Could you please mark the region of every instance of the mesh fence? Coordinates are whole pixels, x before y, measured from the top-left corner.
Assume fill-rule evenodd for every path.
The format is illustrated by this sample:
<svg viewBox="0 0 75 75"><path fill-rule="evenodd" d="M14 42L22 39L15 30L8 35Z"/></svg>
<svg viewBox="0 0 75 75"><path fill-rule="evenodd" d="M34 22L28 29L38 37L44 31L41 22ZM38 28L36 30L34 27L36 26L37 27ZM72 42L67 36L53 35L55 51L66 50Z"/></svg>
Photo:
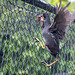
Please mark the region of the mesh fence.
<svg viewBox="0 0 75 75"><path fill-rule="evenodd" d="M37 21L37 16L47 11L44 10L29 4L21 1L19 0L13 1L15 0L1 0L0 3L0 75L75 75L75 42L75 23L71 24L69 29L66 35L67 37L66 39L60 42L60 52L58 60L59 61L55 64L51 66L53 67L50 68L46 66L45 66L40 62L43 60L44 60L48 63L50 63L54 61L54 57L49 53L48 53L47 49L42 49L40 45L32 38L35 37L39 38L42 42L44 46L44 41L42 35L41 36L42 31L41 26L40 28L41 23ZM49 12L51 22L53 22L54 16L55 15ZM41 4L40 5L43 7Z"/></svg>

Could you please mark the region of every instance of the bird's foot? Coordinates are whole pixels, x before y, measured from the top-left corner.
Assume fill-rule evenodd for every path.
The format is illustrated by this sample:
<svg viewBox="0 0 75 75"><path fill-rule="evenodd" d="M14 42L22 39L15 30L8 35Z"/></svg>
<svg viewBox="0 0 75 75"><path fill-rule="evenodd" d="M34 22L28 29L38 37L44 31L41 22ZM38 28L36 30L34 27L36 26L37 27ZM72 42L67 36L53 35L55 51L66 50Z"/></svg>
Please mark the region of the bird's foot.
<svg viewBox="0 0 75 75"><path fill-rule="evenodd" d="M38 42L41 41L37 38L33 37L34 41L35 39L37 43Z"/></svg>
<svg viewBox="0 0 75 75"><path fill-rule="evenodd" d="M39 42L42 48L45 49L46 47L47 46L43 46L42 42L37 38L34 37L34 40L35 38L36 42Z"/></svg>
<svg viewBox="0 0 75 75"><path fill-rule="evenodd" d="M41 61L43 65L45 65L51 68L51 65L46 63L45 61Z"/></svg>
<svg viewBox="0 0 75 75"><path fill-rule="evenodd" d="M52 62L54 63L48 64L44 61L42 61L43 64L51 68L51 66L57 62L58 60L56 57L56 61Z"/></svg>

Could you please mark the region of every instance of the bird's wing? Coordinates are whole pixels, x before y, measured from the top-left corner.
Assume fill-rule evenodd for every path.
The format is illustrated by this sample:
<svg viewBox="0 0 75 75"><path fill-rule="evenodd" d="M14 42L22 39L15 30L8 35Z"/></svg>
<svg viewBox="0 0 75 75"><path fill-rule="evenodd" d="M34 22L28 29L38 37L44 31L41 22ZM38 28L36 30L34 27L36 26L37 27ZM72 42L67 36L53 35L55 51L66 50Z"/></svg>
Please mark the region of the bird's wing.
<svg viewBox="0 0 75 75"><path fill-rule="evenodd" d="M70 1L64 8L61 8L61 2L62 4L61 0L60 1L59 7L57 4L56 7L56 16L55 16L53 24L49 27L49 30L53 29L54 31L55 29L60 32L64 32L66 33L67 31L67 27L74 21L75 17L75 11L73 14L69 11L67 9L71 3ZM62 34L64 33L60 33Z"/></svg>
<svg viewBox="0 0 75 75"><path fill-rule="evenodd" d="M62 4L61 0L60 1L59 8L57 4L56 5L56 14L58 14L59 10L60 12L61 6L61 2Z"/></svg>
<svg viewBox="0 0 75 75"><path fill-rule="evenodd" d="M58 6L60 7L56 6L56 15L54 19L54 21L56 24L55 25L57 29L62 31L62 29L64 33L65 32L68 25L69 25L74 21L75 17L75 11L73 14L69 11L67 9L71 3L70 1L64 8L61 8L61 0L60 1L60 5Z"/></svg>

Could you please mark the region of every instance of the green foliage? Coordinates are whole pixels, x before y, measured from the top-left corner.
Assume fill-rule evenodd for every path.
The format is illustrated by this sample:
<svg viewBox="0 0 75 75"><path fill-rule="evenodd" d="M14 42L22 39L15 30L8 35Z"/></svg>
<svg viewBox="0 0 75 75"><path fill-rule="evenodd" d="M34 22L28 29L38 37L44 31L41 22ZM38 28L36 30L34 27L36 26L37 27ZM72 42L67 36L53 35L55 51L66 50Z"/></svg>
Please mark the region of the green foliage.
<svg viewBox="0 0 75 75"><path fill-rule="evenodd" d="M23 11L19 13L19 11L18 10L22 8L14 7L13 5L8 4L8 1L4 1L4 3L3 2L2 0L1 1L1 8L3 9L0 9L1 12L0 27L1 25L0 30L0 40L2 44L1 45L1 49L3 52L2 61L0 60L1 64L0 62L0 70L1 68L0 74L3 75L9 73L9 75L15 74L18 75L24 74L29 75L45 75L43 74L49 75L53 73L57 73L57 69L59 74L60 70L62 72L66 72L66 66L67 68L67 73L71 75L73 71L75 75L75 65L72 64L75 64L75 59L74 61L75 57L74 58L75 54L75 50L74 52L75 46L74 48L75 44L73 41L74 41L75 34L73 30L69 30L67 34L68 38L60 43L60 48L62 48L62 47L67 40L68 40L68 42L65 46L61 51L59 57L59 62L54 65L53 65L51 69L48 68L50 67L43 66L41 62L42 60L46 60L48 64L49 63L50 63L54 61L54 58L48 53L47 49L43 50L40 46L33 38L34 37L38 37L41 41L42 39L42 34L41 36L42 29L40 27L40 23L36 21L37 13L41 14L42 12L41 8L39 11L38 11L35 7L33 11L31 7L33 7L34 6L27 7L30 5L26 4L22 10ZM18 6L22 6L23 1L18 1ZM53 18L53 14L51 14L51 22L54 20L52 20ZM72 26L71 24L71 29L73 28L75 24L73 24ZM42 42L44 46L44 41L42 41ZM15 4L15 0L13 3ZM17 9L15 12L15 8ZM11 0L10 0L11 2L13 1ZM5 5L4 7L3 4ZM9 5L9 7L7 6ZM73 38L72 36L73 34Z"/></svg>

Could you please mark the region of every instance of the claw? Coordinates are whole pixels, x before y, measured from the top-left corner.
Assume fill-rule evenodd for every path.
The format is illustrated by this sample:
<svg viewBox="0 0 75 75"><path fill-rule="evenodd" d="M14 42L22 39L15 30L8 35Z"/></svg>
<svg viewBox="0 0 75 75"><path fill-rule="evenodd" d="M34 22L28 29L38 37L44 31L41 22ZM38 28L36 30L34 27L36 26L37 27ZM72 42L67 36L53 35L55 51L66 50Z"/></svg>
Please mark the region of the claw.
<svg viewBox="0 0 75 75"><path fill-rule="evenodd" d="M35 39L37 43L38 42L41 41L37 38L33 37L34 41Z"/></svg>
<svg viewBox="0 0 75 75"><path fill-rule="evenodd" d="M51 67L51 65L47 64L45 61L41 61L43 65L45 65L49 67Z"/></svg>
<svg viewBox="0 0 75 75"><path fill-rule="evenodd" d="M56 57L56 61L52 62L54 63L48 64L44 61L40 61L44 64L43 65L49 66L47 67L50 67L51 70L51 66L57 62L58 60Z"/></svg>
<svg viewBox="0 0 75 75"><path fill-rule="evenodd" d="M42 42L37 38L33 37L36 41L37 42L39 42L42 48L45 49L46 47L47 46L43 46Z"/></svg>

